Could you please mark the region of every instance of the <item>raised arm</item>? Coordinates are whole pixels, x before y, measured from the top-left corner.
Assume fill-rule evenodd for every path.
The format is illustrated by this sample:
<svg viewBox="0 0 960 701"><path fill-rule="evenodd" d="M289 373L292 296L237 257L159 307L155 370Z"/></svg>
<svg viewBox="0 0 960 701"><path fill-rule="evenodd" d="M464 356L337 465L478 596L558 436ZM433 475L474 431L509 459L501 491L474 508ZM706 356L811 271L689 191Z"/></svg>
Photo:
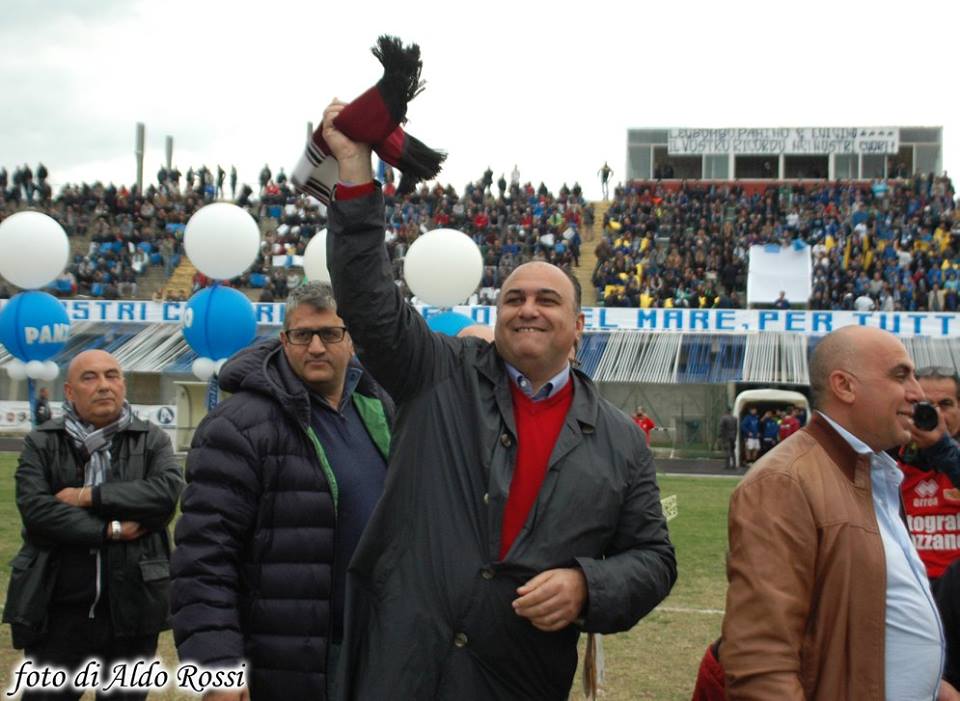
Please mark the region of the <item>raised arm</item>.
<svg viewBox="0 0 960 701"><path fill-rule="evenodd" d="M327 242L329 266L339 314L346 322L364 364L395 401L401 403L450 372L463 349L462 341L430 332L423 317L406 302L395 283L384 244L384 206L380 188L372 179L371 151L369 146L351 141L336 129L333 122L343 105L335 100L324 113L323 135L340 166L340 183L337 190L337 199L330 205Z"/></svg>

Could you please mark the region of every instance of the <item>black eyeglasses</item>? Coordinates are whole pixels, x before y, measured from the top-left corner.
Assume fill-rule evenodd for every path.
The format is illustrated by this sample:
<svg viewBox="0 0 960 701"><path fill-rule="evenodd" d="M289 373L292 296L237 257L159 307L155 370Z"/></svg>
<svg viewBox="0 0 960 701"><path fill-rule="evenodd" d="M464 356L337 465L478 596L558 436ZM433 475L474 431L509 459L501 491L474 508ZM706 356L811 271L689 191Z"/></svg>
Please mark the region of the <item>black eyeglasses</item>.
<svg viewBox="0 0 960 701"><path fill-rule="evenodd" d="M347 330L346 327L340 326L338 327L302 328L289 329L284 332L289 343L296 345L309 345L315 335L319 336L321 341L325 344L334 344L343 341Z"/></svg>
<svg viewBox="0 0 960 701"><path fill-rule="evenodd" d="M914 375L918 378L932 378L957 379L957 373L956 369L952 367L934 366L928 366L916 370Z"/></svg>

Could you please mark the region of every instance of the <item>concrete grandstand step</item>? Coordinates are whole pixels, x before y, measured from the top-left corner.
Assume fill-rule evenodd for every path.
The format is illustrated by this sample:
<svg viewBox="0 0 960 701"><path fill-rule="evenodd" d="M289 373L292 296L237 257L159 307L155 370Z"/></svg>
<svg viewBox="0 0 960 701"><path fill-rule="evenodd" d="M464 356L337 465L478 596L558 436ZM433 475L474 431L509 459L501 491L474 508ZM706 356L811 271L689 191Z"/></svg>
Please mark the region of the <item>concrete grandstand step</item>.
<svg viewBox="0 0 960 701"><path fill-rule="evenodd" d="M164 272L163 265L149 266L146 271L137 278L138 288L138 297L142 299L151 299L159 291L163 289L168 280Z"/></svg>
<svg viewBox="0 0 960 701"><path fill-rule="evenodd" d="M163 286L162 295L165 299L175 295L184 299L189 298L192 293L193 285L193 280L197 270L186 256L182 256L179 264L172 274L166 285Z"/></svg>
<svg viewBox="0 0 960 701"><path fill-rule="evenodd" d="M597 306L596 291L592 282L592 278L597 262L595 251L596 246L602 238L603 230L603 219L612 204L609 200L592 202L594 213L594 221L592 229L584 232L581 248L580 266L574 270L576 277L580 283L582 292L582 306Z"/></svg>

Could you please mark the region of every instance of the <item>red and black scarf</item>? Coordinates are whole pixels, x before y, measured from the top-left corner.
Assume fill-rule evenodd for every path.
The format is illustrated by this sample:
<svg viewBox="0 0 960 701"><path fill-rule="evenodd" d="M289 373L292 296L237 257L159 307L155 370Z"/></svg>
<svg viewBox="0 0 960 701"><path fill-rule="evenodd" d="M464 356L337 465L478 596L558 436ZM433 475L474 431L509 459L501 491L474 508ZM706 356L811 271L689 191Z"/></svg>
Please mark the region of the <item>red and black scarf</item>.
<svg viewBox="0 0 960 701"><path fill-rule="evenodd" d="M381 159L400 170L403 174L398 190L401 195L412 191L420 180L435 178L447 154L432 149L404 131L400 125L406 120L407 105L424 87L420 74L422 67L419 46L415 44L406 47L395 37L381 36L372 51L384 67L384 73L380 81L346 106L334 121L334 125L353 141L370 144ZM337 164L323 138L321 125L311 136L290 178L296 188L328 204L338 177Z"/></svg>

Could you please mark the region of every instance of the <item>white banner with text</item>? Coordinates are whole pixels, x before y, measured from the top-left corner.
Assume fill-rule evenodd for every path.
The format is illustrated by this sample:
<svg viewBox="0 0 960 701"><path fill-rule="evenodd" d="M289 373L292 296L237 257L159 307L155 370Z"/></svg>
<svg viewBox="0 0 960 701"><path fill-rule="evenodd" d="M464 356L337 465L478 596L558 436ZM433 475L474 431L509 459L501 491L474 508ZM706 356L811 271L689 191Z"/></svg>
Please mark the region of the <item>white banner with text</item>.
<svg viewBox="0 0 960 701"><path fill-rule="evenodd" d="M32 428L28 401L0 401L0 433L22 433L29 432ZM131 409L137 417L155 424L166 431L173 441L176 427L176 405L131 405ZM53 418L57 418L62 415L61 402L51 400L50 405Z"/></svg>
<svg viewBox="0 0 960 701"><path fill-rule="evenodd" d="M636 330L662 332L710 333L792 332L820 336L842 326L858 325L882 328L901 336L923 336L937 338L960 337L960 322L956 313L820 311L810 310L785 310L626 308L584 308L585 331ZM186 302L62 300L72 322L91 322L144 324L161 323L180 324ZM284 303L253 303L259 326L277 327L283 324L285 307ZM479 324L493 325L496 319L496 308L491 306L454 306L453 311L466 315ZM417 308L426 317L441 313L443 309L426 306Z"/></svg>
<svg viewBox="0 0 960 701"><path fill-rule="evenodd" d="M777 155L869 154L897 154L899 147L899 130L894 127L793 127L789 128L731 128L709 129L677 128L668 130L668 153L676 155L726 154Z"/></svg>

